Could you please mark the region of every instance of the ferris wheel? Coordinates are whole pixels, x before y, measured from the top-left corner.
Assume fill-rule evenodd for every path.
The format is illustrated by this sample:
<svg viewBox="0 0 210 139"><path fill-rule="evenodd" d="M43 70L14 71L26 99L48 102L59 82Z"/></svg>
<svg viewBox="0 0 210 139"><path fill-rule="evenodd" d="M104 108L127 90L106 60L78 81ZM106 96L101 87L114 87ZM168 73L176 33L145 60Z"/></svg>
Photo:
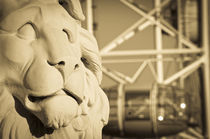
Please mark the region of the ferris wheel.
<svg viewBox="0 0 210 139"><path fill-rule="evenodd" d="M104 74L117 83L112 87L104 88L110 101L111 112L109 124L104 129L104 133L117 136L152 137L163 137L172 138L175 136L183 138L206 138L210 137L210 107L209 64L208 29L208 18L207 14L208 8L208 0L152 0L153 8L148 8L143 4L141 0L120 0L121 4L130 9L142 17L118 35L103 47L100 51L104 65L102 69ZM154 43L153 49L143 49L139 48L130 50L129 46L124 50L119 49L121 45L149 27L153 27ZM131 91L124 89L128 85L135 84L142 75L145 70L149 70L154 79L151 83L151 88L145 91ZM127 74L115 69L110 68L108 65L117 65L122 62L126 66L130 63L136 63L140 66L136 70L133 75ZM94 33L93 24L94 13L92 1L86 1L87 27L90 32ZM164 37L169 37L174 38L176 43L172 47L164 46ZM168 73L167 69L171 64L175 67L173 73Z"/></svg>

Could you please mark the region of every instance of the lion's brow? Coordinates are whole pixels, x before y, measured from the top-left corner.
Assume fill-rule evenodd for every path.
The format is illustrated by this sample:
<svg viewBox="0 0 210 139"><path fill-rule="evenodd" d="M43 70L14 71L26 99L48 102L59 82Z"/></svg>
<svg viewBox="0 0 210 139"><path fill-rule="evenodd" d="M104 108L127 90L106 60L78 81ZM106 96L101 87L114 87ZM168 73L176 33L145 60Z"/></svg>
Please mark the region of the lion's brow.
<svg viewBox="0 0 210 139"><path fill-rule="evenodd" d="M20 9L13 13L7 16L4 20L0 22L0 30L2 30L8 32L14 32L20 27L28 22L32 22L38 17L42 14L41 8L37 6L34 6L30 7L32 6L28 7L27 5L27 7Z"/></svg>

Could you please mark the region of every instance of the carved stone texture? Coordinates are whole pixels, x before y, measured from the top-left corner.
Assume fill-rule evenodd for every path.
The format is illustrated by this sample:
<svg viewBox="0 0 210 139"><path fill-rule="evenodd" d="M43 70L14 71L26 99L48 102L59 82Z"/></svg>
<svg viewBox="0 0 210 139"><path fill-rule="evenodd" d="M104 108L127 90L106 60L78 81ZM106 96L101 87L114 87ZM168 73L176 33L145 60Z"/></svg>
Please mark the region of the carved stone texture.
<svg viewBox="0 0 210 139"><path fill-rule="evenodd" d="M99 55L97 43L94 37L87 31L80 26L80 21L85 19L80 6L79 0L65 0L61 1L55 0L0 0L0 139L29 139L33 138L46 139L97 139L101 138L101 132L104 125L108 123L109 107L108 99L105 94L99 86L102 78L101 63Z"/></svg>

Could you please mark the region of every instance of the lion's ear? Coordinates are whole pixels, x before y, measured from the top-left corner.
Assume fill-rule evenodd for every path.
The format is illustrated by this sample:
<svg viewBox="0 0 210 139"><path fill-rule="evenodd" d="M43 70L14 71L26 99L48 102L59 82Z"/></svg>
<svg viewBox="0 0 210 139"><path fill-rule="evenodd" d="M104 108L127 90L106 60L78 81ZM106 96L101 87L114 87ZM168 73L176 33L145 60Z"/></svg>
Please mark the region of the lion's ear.
<svg viewBox="0 0 210 139"><path fill-rule="evenodd" d="M59 4L73 17L77 20L81 21L85 20L85 16L84 15L81 7L80 2L79 0L58 0Z"/></svg>
<svg viewBox="0 0 210 139"><path fill-rule="evenodd" d="M81 59L85 66L92 71L95 75L100 85L102 78L101 61L101 59L99 53L97 42L93 35L86 30L81 28L80 35L80 41L81 47L82 57Z"/></svg>

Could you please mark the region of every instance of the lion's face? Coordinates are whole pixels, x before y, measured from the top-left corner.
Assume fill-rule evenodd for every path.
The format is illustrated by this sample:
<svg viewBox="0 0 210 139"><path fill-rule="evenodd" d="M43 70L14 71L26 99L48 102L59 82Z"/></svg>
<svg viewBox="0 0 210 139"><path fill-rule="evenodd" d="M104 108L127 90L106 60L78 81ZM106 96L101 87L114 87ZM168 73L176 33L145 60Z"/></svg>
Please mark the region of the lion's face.
<svg viewBox="0 0 210 139"><path fill-rule="evenodd" d="M91 44L93 48L89 48L97 53L97 45L93 37L88 37L88 39L83 39L87 36L90 35L82 29L75 19L68 14L65 9L60 6L57 2L53 3L44 3L35 1L7 15L0 23L0 63L1 67L0 72L0 78L1 82L7 89L9 93L20 101L25 108L36 116L47 127L58 129L72 124L75 129L82 130L88 122L88 113L94 105L98 96L104 96L96 93L99 88L100 74L93 68L92 70L87 67L92 65L88 62L88 54L85 54L86 49L82 49L81 41L84 41L83 46L86 43ZM81 121L87 121L83 124L77 124ZM102 121L106 121L102 115ZM100 67L100 63L96 66ZM106 108L108 111L108 104Z"/></svg>

